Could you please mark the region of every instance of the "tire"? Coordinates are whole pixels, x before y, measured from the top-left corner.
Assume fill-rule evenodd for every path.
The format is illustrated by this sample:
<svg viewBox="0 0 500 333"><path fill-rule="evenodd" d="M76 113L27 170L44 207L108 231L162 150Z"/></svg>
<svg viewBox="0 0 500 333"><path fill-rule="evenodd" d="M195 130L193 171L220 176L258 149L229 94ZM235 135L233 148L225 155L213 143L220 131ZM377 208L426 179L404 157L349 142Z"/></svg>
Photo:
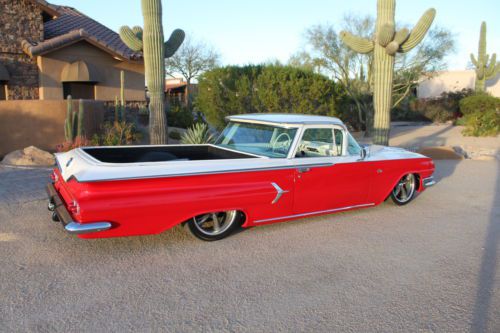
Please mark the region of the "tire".
<svg viewBox="0 0 500 333"><path fill-rule="evenodd" d="M413 200L416 194L417 184L417 179L416 175L412 174L407 174L400 179L394 188L391 192L391 198L394 203L399 206L402 206L407 204Z"/></svg>
<svg viewBox="0 0 500 333"><path fill-rule="evenodd" d="M240 226L241 217L241 213L233 209L232 211L216 212L199 215L188 220L185 225L192 235L199 239L206 241L214 241L222 239L230 235L234 230ZM216 219L217 223L213 223Z"/></svg>

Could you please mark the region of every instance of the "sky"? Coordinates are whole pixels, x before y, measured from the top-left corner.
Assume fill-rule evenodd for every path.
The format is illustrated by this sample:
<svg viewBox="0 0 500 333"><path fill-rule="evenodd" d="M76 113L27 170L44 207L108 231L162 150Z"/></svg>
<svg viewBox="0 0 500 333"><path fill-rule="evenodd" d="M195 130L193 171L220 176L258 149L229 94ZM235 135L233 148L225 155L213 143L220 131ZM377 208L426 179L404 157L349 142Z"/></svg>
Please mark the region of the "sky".
<svg viewBox="0 0 500 333"><path fill-rule="evenodd" d="M305 45L304 32L308 27L319 24L338 24L345 14L376 15L376 0L245 0L192 0L182 1L162 0L163 8L163 23L165 35L168 37L173 29L180 28L195 39L200 39L212 45L221 55L223 64L252 64L277 60L285 63L292 54L300 50ZM414 25L427 8L433 7L437 9L437 16L434 24L447 28L455 34L457 42L457 52L447 59L449 69L465 69L469 62L469 53L477 53L480 26L482 21L488 22L488 54L496 52L500 55L500 21L497 16L500 11L500 0L477 0L473 2L462 0L397 0L396 21ZM141 0L49 0L50 3L71 6L116 31L123 25L142 25Z"/></svg>

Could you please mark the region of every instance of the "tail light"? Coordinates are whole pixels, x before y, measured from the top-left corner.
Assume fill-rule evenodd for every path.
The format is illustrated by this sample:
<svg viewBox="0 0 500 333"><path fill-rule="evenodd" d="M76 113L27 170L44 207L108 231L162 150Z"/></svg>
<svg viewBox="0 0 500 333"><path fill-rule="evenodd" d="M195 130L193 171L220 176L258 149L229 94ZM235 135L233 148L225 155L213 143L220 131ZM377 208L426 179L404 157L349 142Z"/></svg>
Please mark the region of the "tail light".
<svg viewBox="0 0 500 333"><path fill-rule="evenodd" d="M68 208L70 212L74 215L78 215L80 212L80 207L77 201L75 200L72 201L72 202L68 204Z"/></svg>

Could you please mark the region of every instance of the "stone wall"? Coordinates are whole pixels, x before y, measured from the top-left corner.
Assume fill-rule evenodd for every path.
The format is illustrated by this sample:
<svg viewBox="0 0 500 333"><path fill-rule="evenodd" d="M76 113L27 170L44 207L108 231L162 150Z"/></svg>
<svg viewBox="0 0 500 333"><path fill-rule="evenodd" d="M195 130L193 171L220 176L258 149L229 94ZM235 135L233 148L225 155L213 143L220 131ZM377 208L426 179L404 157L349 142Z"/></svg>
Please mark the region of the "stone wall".
<svg viewBox="0 0 500 333"><path fill-rule="evenodd" d="M6 67L10 74L10 80L7 85L9 100L26 99L39 99L39 91L38 70L36 59L32 59L22 51L21 42L24 38L34 42L43 41L43 20L41 10L29 0L0 0L0 63Z"/></svg>

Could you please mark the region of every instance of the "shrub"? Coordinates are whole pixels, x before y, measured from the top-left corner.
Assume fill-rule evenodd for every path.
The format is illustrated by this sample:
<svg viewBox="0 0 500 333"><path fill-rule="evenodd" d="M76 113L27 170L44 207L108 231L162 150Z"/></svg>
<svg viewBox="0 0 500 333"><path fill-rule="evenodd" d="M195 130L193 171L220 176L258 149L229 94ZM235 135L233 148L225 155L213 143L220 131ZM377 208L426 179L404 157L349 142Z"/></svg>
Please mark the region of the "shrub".
<svg viewBox="0 0 500 333"><path fill-rule="evenodd" d="M250 65L248 66L229 66L205 72L199 79L199 89L196 104L200 111L204 113L209 123L218 128L222 128L225 123L225 117L232 114L255 113L297 113L336 116L337 112L336 106L342 93L339 85L325 76L301 69L288 66L274 65Z"/></svg>
<svg viewBox="0 0 500 333"><path fill-rule="evenodd" d="M187 130L181 137L181 143L186 144L201 144L212 143L214 140L214 136L210 132L207 124L201 123L197 123Z"/></svg>
<svg viewBox="0 0 500 333"><path fill-rule="evenodd" d="M186 107L180 105L174 104L167 112L167 122L169 126L183 128L188 128L194 124L194 118L192 112Z"/></svg>
<svg viewBox="0 0 500 333"><path fill-rule="evenodd" d="M178 131L174 130L173 131L169 131L169 138L176 140L180 140L181 139L181 135Z"/></svg>
<svg viewBox="0 0 500 333"><path fill-rule="evenodd" d="M72 141L66 141L63 143L56 146L56 151L59 152L66 152L76 148L93 145L92 144L92 142L88 140L84 137L77 137Z"/></svg>
<svg viewBox="0 0 500 333"><path fill-rule="evenodd" d="M107 122L102 126L102 135L95 134L92 139L92 144L95 145L113 146L122 145L127 145L135 143L139 141L142 136L133 123L128 123L123 121L121 122Z"/></svg>
<svg viewBox="0 0 500 333"><path fill-rule="evenodd" d="M486 94L479 94L465 98L460 101L460 110L464 117L458 123L463 124L465 127L463 134L469 136L497 136L500 132L500 99Z"/></svg>
<svg viewBox="0 0 500 333"><path fill-rule="evenodd" d="M457 92L445 92L437 98L431 99L415 99L409 102L409 107L410 111L414 112L421 117L419 120L427 120L440 123L455 120L461 116L460 107L460 101L464 98L472 95L474 92L468 88ZM414 118L418 119L418 115ZM407 113L411 115L411 112ZM407 120L413 120L412 118Z"/></svg>

